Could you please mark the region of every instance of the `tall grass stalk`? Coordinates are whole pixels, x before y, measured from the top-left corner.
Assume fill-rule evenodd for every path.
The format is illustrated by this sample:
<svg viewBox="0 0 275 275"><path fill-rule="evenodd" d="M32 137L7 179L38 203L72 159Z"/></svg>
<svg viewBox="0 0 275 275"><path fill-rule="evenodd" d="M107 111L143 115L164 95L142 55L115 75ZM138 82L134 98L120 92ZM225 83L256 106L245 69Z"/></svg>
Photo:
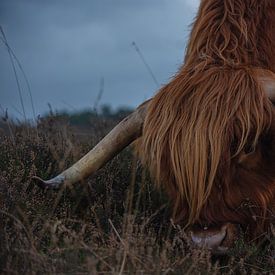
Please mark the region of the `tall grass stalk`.
<svg viewBox="0 0 275 275"><path fill-rule="evenodd" d="M132 45L137 53L141 60L145 66L151 77L156 86L157 90L160 87L159 82L158 82L156 77L147 61L146 60L143 54L138 46L134 40L132 43Z"/></svg>
<svg viewBox="0 0 275 275"><path fill-rule="evenodd" d="M8 42L2 26L0 26L0 31L2 35L1 40L7 48L12 65L16 80L19 94L20 98L21 105L24 116L25 122L26 120L26 115L23 100L21 88L19 84L19 80L17 74L14 62L15 61L21 72L26 83L29 96L31 104L33 119L35 123L36 121L36 115L33 98L29 81L21 63L10 46Z"/></svg>

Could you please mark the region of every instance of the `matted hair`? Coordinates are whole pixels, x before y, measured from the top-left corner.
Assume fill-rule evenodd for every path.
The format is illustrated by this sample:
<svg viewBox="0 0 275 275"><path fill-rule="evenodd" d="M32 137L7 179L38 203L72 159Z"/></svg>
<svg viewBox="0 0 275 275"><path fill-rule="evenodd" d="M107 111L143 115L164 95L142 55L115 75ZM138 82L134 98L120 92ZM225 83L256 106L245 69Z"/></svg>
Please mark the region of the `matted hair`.
<svg viewBox="0 0 275 275"><path fill-rule="evenodd" d="M228 173L234 173L232 162L248 150L255 151L262 138L269 132L274 117L272 104L267 97L257 79L257 72L262 69L274 70L274 42L272 42L272 27L274 31L274 21L270 10L274 5L274 0L202 0L189 40L184 64L174 78L157 93L150 103L148 113L145 120L142 138L139 145L139 153L151 172L158 186L164 188L170 196L174 209L174 218L179 219L184 219L187 225L209 219L215 221L213 210L219 212L219 209L213 209L216 204L209 199L220 200L221 192L230 189L232 178ZM268 204L274 197L274 187L271 191L270 178L269 183L266 187L262 182L257 185L252 181L250 188L258 188L253 200L259 207L259 215L266 216ZM228 218L232 220L232 211L221 210L221 220ZM235 200L227 198L227 203L223 202L225 208L233 208L237 205L230 205L230 201ZM232 197L241 195L232 193Z"/></svg>

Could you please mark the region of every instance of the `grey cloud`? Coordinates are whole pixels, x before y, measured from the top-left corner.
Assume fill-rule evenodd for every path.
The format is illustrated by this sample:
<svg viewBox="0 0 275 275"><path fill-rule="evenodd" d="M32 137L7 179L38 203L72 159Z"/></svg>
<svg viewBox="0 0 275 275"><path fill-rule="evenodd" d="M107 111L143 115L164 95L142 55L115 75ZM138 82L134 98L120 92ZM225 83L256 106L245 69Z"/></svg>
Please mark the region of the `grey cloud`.
<svg viewBox="0 0 275 275"><path fill-rule="evenodd" d="M78 109L92 106L97 95L101 77L105 78L105 88L101 103L111 104L114 108L121 105L128 105L134 107L155 93L156 87L131 44L133 40L138 44L160 83L164 84L176 71L183 59L185 45L189 30L189 26L196 12L185 1L157 0L90 0L75 1L71 0L48 1L30 0L0 0L0 23L3 27L11 46L20 60L27 74L30 81L36 109L40 114L47 111L47 102L51 103L56 109L63 109L72 104ZM11 66L7 52L2 44L0 44L0 103L3 108L8 108L11 113L18 116L14 108L20 109L19 99ZM28 94L24 88L24 101L30 117L31 112Z"/></svg>

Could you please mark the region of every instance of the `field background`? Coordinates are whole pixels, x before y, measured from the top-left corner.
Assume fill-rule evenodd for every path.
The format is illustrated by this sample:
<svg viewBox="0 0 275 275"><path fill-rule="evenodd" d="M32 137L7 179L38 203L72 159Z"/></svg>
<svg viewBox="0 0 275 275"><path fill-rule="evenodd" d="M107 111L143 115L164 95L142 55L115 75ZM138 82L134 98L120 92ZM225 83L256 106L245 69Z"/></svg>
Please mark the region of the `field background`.
<svg viewBox="0 0 275 275"><path fill-rule="evenodd" d="M0 136L0 270L6 274L184 274L274 274L275 255L274 248L275 240L272 232L259 244L246 243L240 240L227 256L219 257L213 256L208 252L191 247L181 226L173 223L170 219L169 203L164 194L155 190L146 172L133 154L131 147L127 148L93 176L80 183L58 191L44 191L35 186L31 179L34 174L46 179L55 175L78 159L97 143L119 121L131 111L127 109L121 109L115 112L106 106L97 112L82 112L71 115L50 113L49 115L39 119L36 126L12 122L6 115L1 119Z"/></svg>

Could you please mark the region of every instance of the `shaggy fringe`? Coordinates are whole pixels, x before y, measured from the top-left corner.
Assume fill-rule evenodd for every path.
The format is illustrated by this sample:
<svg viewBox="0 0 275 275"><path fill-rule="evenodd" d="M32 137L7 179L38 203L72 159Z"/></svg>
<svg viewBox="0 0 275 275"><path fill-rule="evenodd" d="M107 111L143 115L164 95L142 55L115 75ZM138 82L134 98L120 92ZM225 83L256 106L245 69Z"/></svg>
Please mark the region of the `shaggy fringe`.
<svg viewBox="0 0 275 275"><path fill-rule="evenodd" d="M273 116L273 108L257 79L257 70L261 68L275 71L271 61L274 55L271 48L271 37L269 9L273 1L239 0L202 0L197 19L194 24L186 54L185 64L171 82L162 88L151 102L144 125L143 134L139 149L143 161L147 164L159 187L164 187L172 199L175 216L185 210L187 226L193 224L199 220L203 208L206 204L215 184L224 184L215 180L217 175L230 168L232 160L237 158L249 148L254 151L261 137L269 131ZM266 207L266 202L262 202L260 206Z"/></svg>
<svg viewBox="0 0 275 275"><path fill-rule="evenodd" d="M173 194L177 207L183 207L179 204L186 201L189 209L188 224L192 224L199 219L200 213L211 192L218 169L230 165L231 160L241 154L248 145L254 151L261 135L267 132L270 127L272 118L272 106L258 83L252 70L246 69L233 69L221 67L212 67L202 73L198 71L194 72L182 71L175 80L164 88L156 95L151 104L145 121L143 139L144 156L149 156L147 163L159 186L163 186L169 192Z"/></svg>

